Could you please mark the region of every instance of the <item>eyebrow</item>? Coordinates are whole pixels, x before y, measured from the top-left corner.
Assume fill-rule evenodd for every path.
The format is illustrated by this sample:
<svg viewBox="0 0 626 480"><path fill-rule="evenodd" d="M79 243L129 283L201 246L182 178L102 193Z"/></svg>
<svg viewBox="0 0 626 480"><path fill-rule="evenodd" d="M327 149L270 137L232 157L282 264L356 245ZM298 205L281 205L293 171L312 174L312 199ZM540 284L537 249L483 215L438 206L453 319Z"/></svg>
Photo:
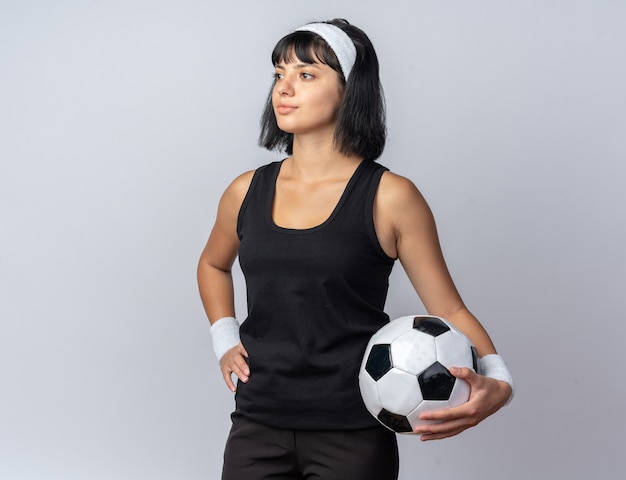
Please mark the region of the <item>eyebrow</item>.
<svg viewBox="0 0 626 480"><path fill-rule="evenodd" d="M319 69L320 68L318 64L314 63L298 63L294 65L294 68L298 69L307 68L311 68L311 67ZM275 68L281 69L285 69L284 63L280 63L280 64L275 65Z"/></svg>

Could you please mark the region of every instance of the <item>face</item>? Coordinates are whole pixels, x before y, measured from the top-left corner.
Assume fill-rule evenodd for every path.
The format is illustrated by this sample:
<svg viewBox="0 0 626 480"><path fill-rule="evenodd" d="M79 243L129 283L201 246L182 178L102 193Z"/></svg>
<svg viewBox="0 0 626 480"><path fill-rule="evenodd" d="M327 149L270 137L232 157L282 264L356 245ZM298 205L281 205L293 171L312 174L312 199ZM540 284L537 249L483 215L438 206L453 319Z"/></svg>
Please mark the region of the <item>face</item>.
<svg viewBox="0 0 626 480"><path fill-rule="evenodd" d="M320 134L334 134L334 129L337 112L343 97L343 86L336 71L324 64L319 63L307 64L295 58L293 62L281 62L275 68L276 81L272 94L272 101L277 122L280 129L288 133L299 134L315 133Z"/></svg>

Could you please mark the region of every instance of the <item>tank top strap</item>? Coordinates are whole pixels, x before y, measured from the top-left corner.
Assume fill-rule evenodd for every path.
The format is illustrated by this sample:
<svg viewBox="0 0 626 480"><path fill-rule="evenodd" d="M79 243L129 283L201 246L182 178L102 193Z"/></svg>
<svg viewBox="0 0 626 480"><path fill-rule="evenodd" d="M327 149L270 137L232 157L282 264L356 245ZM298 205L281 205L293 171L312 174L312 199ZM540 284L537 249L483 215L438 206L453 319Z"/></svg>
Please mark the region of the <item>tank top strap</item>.
<svg viewBox="0 0 626 480"><path fill-rule="evenodd" d="M364 230L377 254L383 261L393 263L395 259L388 256L381 246L375 229L373 209L375 196L383 173L390 169L376 162L364 160L359 166L341 201L344 202L340 207L335 221L345 227Z"/></svg>
<svg viewBox="0 0 626 480"><path fill-rule="evenodd" d="M359 166L350 182L348 188L351 190L344 195L346 203L353 204L358 208L364 204L373 207L373 202L382 174L389 169L373 161L364 160Z"/></svg>
<svg viewBox="0 0 626 480"><path fill-rule="evenodd" d="M261 209L269 203L271 205L272 198L274 194L275 183L283 161L276 161L257 168L254 173L250 185L242 203L238 216L237 225L237 233L240 239L243 219L246 212L253 202L257 209ZM257 215L263 215L263 209L258 212L253 212Z"/></svg>

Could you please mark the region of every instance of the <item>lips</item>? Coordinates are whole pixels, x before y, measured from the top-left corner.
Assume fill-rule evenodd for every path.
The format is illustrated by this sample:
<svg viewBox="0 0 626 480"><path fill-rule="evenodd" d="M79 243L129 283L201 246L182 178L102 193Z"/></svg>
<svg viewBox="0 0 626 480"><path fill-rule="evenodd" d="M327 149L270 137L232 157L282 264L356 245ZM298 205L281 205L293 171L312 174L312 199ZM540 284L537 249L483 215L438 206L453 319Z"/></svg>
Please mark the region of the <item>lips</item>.
<svg viewBox="0 0 626 480"><path fill-rule="evenodd" d="M287 104L280 103L282 104L278 104L275 108L275 111L280 114L283 115L287 114L295 110L297 107Z"/></svg>

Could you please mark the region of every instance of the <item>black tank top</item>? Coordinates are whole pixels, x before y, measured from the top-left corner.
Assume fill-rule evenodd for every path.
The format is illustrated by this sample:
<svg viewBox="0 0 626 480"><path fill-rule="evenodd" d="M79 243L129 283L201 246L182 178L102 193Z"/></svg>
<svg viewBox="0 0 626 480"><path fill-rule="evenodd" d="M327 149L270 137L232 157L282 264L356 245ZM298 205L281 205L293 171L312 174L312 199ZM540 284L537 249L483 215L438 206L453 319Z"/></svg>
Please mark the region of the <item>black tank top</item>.
<svg viewBox="0 0 626 480"><path fill-rule="evenodd" d="M237 411L255 421L275 427L297 429L354 429L379 425L363 406L358 385L358 370L367 343L372 334L390 320L383 310L388 288L388 280L394 261L384 253L376 236L373 219L373 201L380 179L386 168L374 162L362 161L355 171L330 217L320 225L306 229L290 229L276 226L271 215L276 181L282 162L275 162L260 168L256 171L239 213L237 229L240 242L239 261L246 280L248 316L241 326L241 339L248 352L251 374L248 383L239 382L236 395Z"/></svg>

